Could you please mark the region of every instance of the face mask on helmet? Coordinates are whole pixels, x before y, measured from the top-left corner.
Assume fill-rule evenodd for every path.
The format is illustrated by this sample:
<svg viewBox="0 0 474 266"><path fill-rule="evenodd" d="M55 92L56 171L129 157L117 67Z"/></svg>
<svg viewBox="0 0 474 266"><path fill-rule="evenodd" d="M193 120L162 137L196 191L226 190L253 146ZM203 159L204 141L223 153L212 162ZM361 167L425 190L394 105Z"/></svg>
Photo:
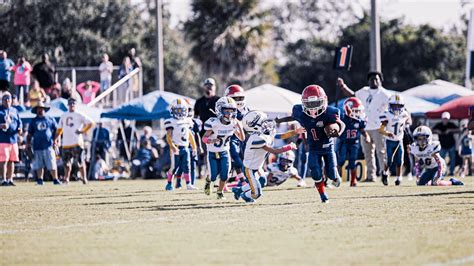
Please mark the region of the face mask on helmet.
<svg viewBox="0 0 474 266"><path fill-rule="evenodd" d="M309 99L305 101L302 101L303 108L305 113L310 116L314 118L324 113L327 107L327 99L323 98L319 98L315 99Z"/></svg>
<svg viewBox="0 0 474 266"><path fill-rule="evenodd" d="M428 145L429 141L429 137L425 135L417 135L415 138L417 145L422 149L423 149Z"/></svg>
<svg viewBox="0 0 474 266"><path fill-rule="evenodd" d="M191 118L195 117L194 116L194 109L192 108L188 108L188 112L187 116Z"/></svg>
<svg viewBox="0 0 474 266"><path fill-rule="evenodd" d="M280 170L285 171L293 165L293 161L290 160L285 158L280 157L278 162L279 164L279 166Z"/></svg>
<svg viewBox="0 0 474 266"><path fill-rule="evenodd" d="M171 115L176 119L184 119L188 114L188 109L185 107L180 106L176 106L171 108Z"/></svg>
<svg viewBox="0 0 474 266"><path fill-rule="evenodd" d="M274 133L275 131L276 124L274 120L272 120L268 119L263 121L261 126L262 132L263 133L267 135L270 135Z"/></svg>
<svg viewBox="0 0 474 266"><path fill-rule="evenodd" d="M234 119L236 118L236 109L230 108L222 108L221 115L220 119L227 123L229 123Z"/></svg>
<svg viewBox="0 0 474 266"><path fill-rule="evenodd" d="M400 115L402 113L404 106L405 105L395 104L389 104L390 108L390 110L393 114L398 115Z"/></svg>
<svg viewBox="0 0 474 266"><path fill-rule="evenodd" d="M232 97L235 101L237 105L237 107L240 111L244 106L245 108L245 96L232 96L231 99Z"/></svg>

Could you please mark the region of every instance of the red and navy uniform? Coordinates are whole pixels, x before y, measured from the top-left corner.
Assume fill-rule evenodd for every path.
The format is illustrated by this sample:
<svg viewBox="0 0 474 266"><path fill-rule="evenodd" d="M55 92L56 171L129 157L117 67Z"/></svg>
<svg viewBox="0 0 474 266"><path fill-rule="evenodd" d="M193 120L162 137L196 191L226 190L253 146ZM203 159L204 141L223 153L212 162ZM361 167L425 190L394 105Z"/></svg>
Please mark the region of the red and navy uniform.
<svg viewBox="0 0 474 266"><path fill-rule="evenodd" d="M358 155L360 147L360 141L361 129L365 129L366 122L361 119L357 119L350 117L344 114L341 120L346 126L344 131L339 138L340 143L338 153L338 164L341 168L347 158L349 161L346 169L355 169L356 167L355 161L357 160Z"/></svg>
<svg viewBox="0 0 474 266"><path fill-rule="evenodd" d="M301 103L293 106L292 117L299 122L301 126L305 128L307 132L307 141L309 148L308 167L311 171L311 176L315 182L323 182L322 160L324 159L324 169L327 177L335 181L338 176L336 164L336 156L334 146L334 140L326 135L324 128L328 125L339 121L340 113L339 109L331 106L328 106L325 112L318 116L313 118L304 113Z"/></svg>

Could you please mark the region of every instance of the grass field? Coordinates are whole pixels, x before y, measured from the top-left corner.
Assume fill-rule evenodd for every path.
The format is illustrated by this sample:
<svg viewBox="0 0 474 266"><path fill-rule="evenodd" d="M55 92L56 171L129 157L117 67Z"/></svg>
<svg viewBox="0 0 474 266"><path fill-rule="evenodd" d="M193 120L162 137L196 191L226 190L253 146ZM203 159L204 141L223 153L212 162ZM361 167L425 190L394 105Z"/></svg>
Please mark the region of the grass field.
<svg viewBox="0 0 474 266"><path fill-rule="evenodd" d="M177 190L172 192L164 192L165 181L143 181L91 182L87 187L77 182L66 186L53 186L50 182L41 188L29 183L18 182L16 187L0 188L1 199L0 264L23 263L59 264L70 263L115 263L206 264L366 264L422 264L439 265L474 264L474 179L468 176L465 187L416 187L406 181L401 187L383 187L380 183L370 184L361 183L358 188L349 188L346 183L338 189L329 189L330 201L326 204L320 203L319 197L313 189L297 189L292 179L279 188L265 190L262 198L256 204L245 204L234 200L231 193L226 194L227 200L219 201L198 191Z"/></svg>

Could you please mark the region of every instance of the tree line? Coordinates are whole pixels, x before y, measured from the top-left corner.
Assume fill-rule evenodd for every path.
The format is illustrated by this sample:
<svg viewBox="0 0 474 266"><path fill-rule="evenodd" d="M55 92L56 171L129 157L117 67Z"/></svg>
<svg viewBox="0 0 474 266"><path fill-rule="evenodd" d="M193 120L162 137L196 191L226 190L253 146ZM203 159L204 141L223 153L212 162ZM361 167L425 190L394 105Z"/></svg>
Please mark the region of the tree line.
<svg viewBox="0 0 474 266"><path fill-rule="evenodd" d="M369 69L369 44L370 18L366 12L359 16L354 10L352 0L299 0L265 8L256 0L192 0L190 17L174 29L169 26L170 16L167 4L163 5L164 23L163 34L164 52L165 90L196 97L200 95L198 88L204 77L213 76L218 80L221 92L229 82L238 82L246 88L270 82L299 93L308 84L315 83L325 87L331 99L335 93L335 83L337 75L342 75L350 86L357 88L366 84L366 74ZM6 50L12 59L23 56L35 63L45 51L50 54L55 64L61 66L99 65L101 53L107 52L115 64L119 65L129 49L135 47L143 63L145 90L154 90L155 44L155 8L153 0L131 1L127 0L67 1L58 0L40 1L19 0L0 5L0 49ZM385 77L384 87L399 91L440 78L462 85L464 77L466 39L462 30L443 31L428 25L415 26L406 24L402 17L381 23L382 70ZM335 47L352 44L354 48L351 72L337 73L332 68Z"/></svg>

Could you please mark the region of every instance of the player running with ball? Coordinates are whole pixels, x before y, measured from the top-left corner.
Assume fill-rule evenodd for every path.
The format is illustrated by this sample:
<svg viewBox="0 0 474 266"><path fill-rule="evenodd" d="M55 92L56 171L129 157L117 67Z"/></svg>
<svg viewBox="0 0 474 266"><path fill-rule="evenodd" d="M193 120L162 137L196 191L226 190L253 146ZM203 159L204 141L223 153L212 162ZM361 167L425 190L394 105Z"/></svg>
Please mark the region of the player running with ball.
<svg viewBox="0 0 474 266"><path fill-rule="evenodd" d="M307 131L307 139L309 147L308 167L311 171L311 175L314 181L322 202L328 201L328 197L325 191L323 171L323 159L324 161L324 170L327 177L332 180L335 187L340 187L341 179L338 173L333 138L338 137L344 132L345 124L340 120L339 109L334 107L328 106L327 96L323 88L317 85L309 85L303 90L302 97L302 104L298 104L293 107L292 116L278 119L278 122L287 122L295 120L299 122Z"/></svg>

